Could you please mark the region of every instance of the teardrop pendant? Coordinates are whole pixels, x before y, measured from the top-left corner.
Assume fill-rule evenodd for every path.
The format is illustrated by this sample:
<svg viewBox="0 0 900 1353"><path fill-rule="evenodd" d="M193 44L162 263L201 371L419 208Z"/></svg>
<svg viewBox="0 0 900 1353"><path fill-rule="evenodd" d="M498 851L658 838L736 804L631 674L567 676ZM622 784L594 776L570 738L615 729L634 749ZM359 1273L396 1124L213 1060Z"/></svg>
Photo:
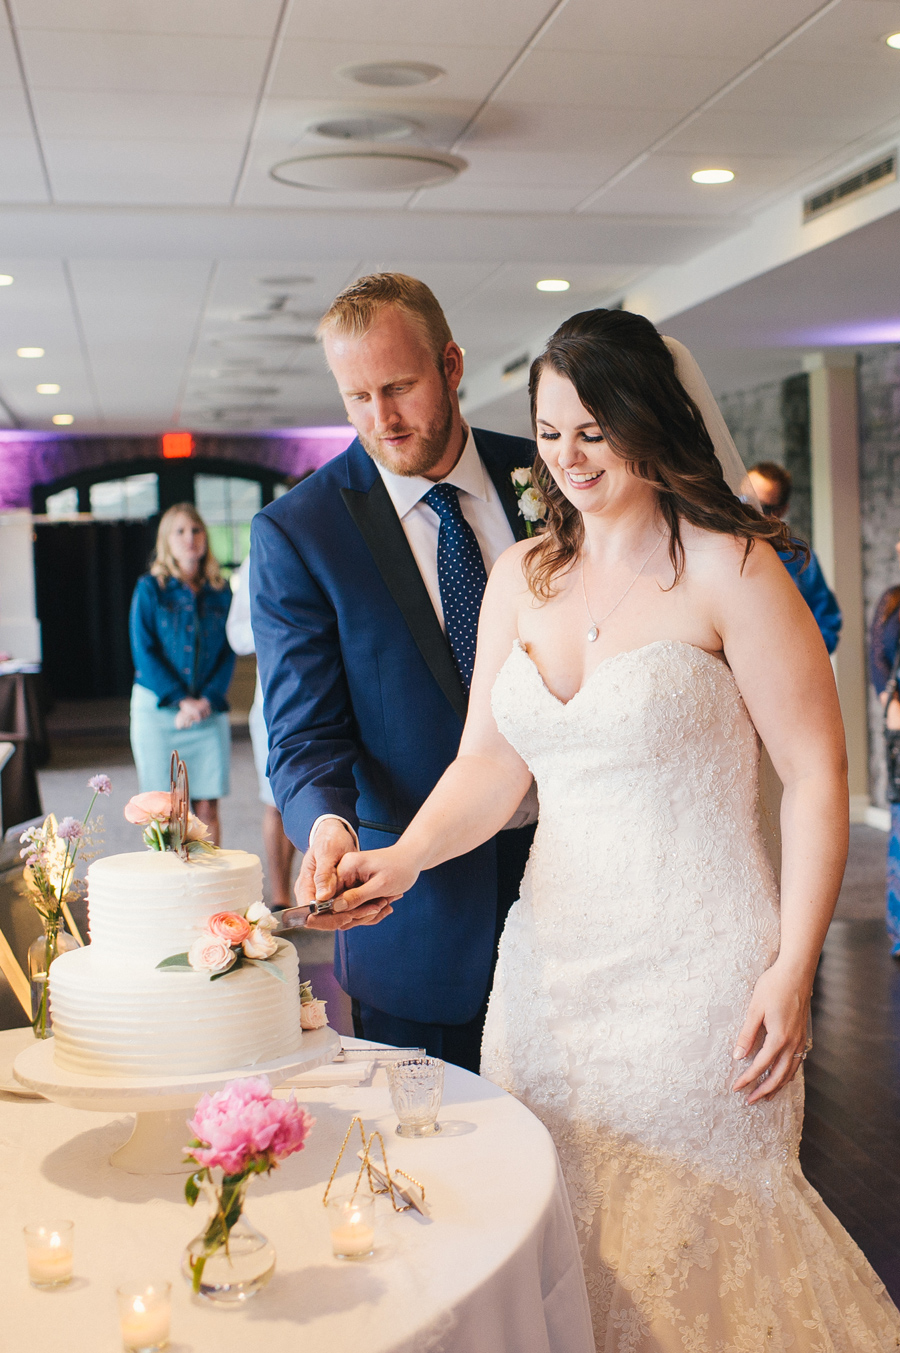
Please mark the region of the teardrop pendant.
<svg viewBox="0 0 900 1353"><path fill-rule="evenodd" d="M587 641L591 643L595 642L599 636L599 628L594 624L588 632L587 637Z"/></svg>

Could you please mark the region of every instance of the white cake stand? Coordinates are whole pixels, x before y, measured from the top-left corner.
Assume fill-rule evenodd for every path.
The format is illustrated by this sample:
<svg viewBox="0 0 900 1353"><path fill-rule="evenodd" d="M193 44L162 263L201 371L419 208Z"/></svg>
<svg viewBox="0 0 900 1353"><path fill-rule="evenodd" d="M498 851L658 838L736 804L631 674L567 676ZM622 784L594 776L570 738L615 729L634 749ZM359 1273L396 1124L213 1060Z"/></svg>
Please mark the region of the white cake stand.
<svg viewBox="0 0 900 1353"><path fill-rule="evenodd" d="M301 1046L296 1052L272 1062L192 1076L182 1075L149 1078L88 1076L58 1068L53 1057L54 1039L36 1041L16 1057L13 1068L16 1079L26 1088L66 1107L103 1112L132 1112L136 1115L132 1135L110 1158L112 1164L130 1173L139 1175L188 1173L191 1167L182 1163L187 1139L186 1110L192 1109L201 1095L221 1088L230 1080L265 1074L275 1086L295 1075L332 1062L341 1048L340 1038L330 1027L303 1033Z"/></svg>

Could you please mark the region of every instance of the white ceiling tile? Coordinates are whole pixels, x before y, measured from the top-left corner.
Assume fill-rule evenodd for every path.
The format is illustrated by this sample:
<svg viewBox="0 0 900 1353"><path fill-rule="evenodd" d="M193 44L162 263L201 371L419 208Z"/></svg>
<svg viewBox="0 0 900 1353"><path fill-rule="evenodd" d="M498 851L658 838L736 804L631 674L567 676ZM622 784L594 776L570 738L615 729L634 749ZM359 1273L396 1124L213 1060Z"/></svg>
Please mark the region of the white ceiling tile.
<svg viewBox="0 0 900 1353"><path fill-rule="evenodd" d="M561 154L588 153L603 155L613 153L628 158L661 135L671 124L671 115L663 110L607 105L592 107L562 103L516 103L501 97L479 120L473 133L466 141L460 152L467 156L482 148L542 153L549 159Z"/></svg>
<svg viewBox="0 0 900 1353"><path fill-rule="evenodd" d="M563 97L567 106L620 109L665 110L675 118L693 109L735 74L737 67L733 61L703 55L674 57L623 55L585 51L559 51L540 47L529 55L503 89L503 101L557 105Z"/></svg>
<svg viewBox="0 0 900 1353"><path fill-rule="evenodd" d="M819 8L822 0L754 0L753 4L724 3L720 0L689 0L676 4L668 0L570 0L541 41L542 50L590 51L601 54L631 54L638 57L693 58L699 51L711 58L723 57L743 68Z"/></svg>
<svg viewBox="0 0 900 1353"><path fill-rule="evenodd" d="M751 210L756 201L796 175L804 162L796 157L731 156L726 166L709 166L708 157L697 154L689 156L662 153L654 156L600 198L593 207L596 212L641 213L653 214L661 211L696 216L726 216ZM728 167L736 174L733 182L720 185L693 184L691 174L696 170L709 167Z"/></svg>
<svg viewBox="0 0 900 1353"><path fill-rule="evenodd" d="M243 37L267 37L273 32L280 7L280 0L126 0L62 0L14 0L13 8L17 25L23 29L88 30L98 32L193 34L226 34Z"/></svg>
<svg viewBox="0 0 900 1353"><path fill-rule="evenodd" d="M223 174L217 178L192 176L179 177L175 174L146 174L136 165L132 172L123 171L95 172L56 170L53 174L54 198L58 204L98 204L113 201L121 205L162 205L177 208L188 206L225 206L230 200L233 178Z"/></svg>
<svg viewBox="0 0 900 1353"><path fill-rule="evenodd" d="M484 182L469 182L463 177L449 185L428 190L415 205L415 209L426 211L529 212L563 213L572 210L585 195L583 185L545 187Z"/></svg>
<svg viewBox="0 0 900 1353"><path fill-rule="evenodd" d="M829 117L861 117L877 121L896 116L900 103L900 62L872 65L863 74L857 66L839 61L804 62L785 57L770 62L726 97L720 105L723 110L736 113L807 115L811 109L820 109Z"/></svg>
<svg viewBox="0 0 900 1353"><path fill-rule="evenodd" d="M46 188L33 136L8 136L4 134L0 138L0 202L10 203L35 202L45 202L47 198Z"/></svg>
<svg viewBox="0 0 900 1353"><path fill-rule="evenodd" d="M29 82L35 89L49 88L78 90L237 95L257 93L270 43L264 39L215 36L140 35L49 30L28 30L22 34L23 55Z"/></svg>
<svg viewBox="0 0 900 1353"><path fill-rule="evenodd" d="M231 185L238 171L242 147L233 141L145 139L72 139L47 138L43 144L53 182L59 174L71 181L76 175L139 178L146 176L148 180L202 178Z"/></svg>
<svg viewBox="0 0 900 1353"><path fill-rule="evenodd" d="M35 91L36 116L43 136L50 138L177 140L233 140L242 144L250 130L254 105L252 99L225 96L123 91L82 91L42 89Z"/></svg>
<svg viewBox="0 0 900 1353"><path fill-rule="evenodd" d="M475 39L478 45L504 47L523 44L546 16L549 0L491 0L491 4L479 8L476 23L471 7L464 3L447 5L444 0L379 0L375 5L369 0L304 0L292 10L287 31L289 39L311 42L343 43L351 33L355 42L370 44L380 50L390 45L384 40L387 34L395 33L401 38L404 51L410 44L466 46ZM392 48L394 57L373 56L372 60L409 60L400 54L400 42Z"/></svg>

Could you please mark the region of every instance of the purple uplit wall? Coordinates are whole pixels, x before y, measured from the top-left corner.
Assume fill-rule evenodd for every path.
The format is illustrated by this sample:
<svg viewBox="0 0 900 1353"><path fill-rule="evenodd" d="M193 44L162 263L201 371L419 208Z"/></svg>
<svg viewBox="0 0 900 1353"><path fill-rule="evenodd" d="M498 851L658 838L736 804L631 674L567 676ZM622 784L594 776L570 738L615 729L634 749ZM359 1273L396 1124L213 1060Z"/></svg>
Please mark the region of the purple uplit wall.
<svg viewBox="0 0 900 1353"><path fill-rule="evenodd" d="M121 466L123 475L128 473L128 462L162 458L159 437L63 437L56 434L21 431L0 431L0 512L31 507L31 489L36 485L46 485L88 469L106 469ZM353 428L340 426L288 429L259 435L195 435L194 462L212 459L255 465L288 476L300 477L318 468L347 448L355 435Z"/></svg>

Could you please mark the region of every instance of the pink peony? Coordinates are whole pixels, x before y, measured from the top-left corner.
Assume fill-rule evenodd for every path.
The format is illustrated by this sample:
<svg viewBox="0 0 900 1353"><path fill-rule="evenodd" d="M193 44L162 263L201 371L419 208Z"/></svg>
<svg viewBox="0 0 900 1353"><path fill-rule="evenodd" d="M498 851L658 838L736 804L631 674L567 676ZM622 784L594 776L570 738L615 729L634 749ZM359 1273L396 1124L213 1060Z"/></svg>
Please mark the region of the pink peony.
<svg viewBox="0 0 900 1353"><path fill-rule="evenodd" d="M199 1165L210 1169L220 1167L226 1175L239 1174L255 1161L265 1160L269 1166L301 1150L314 1121L297 1103L293 1096L286 1101L273 1098L269 1081L264 1076L231 1082L215 1094L203 1096L187 1126L203 1146L186 1148Z"/></svg>
<svg viewBox="0 0 900 1353"><path fill-rule="evenodd" d="M300 1011L300 1020L301 1028L307 1030L313 1030L325 1027L328 1023L325 1007L325 1001L315 999L301 1004Z"/></svg>
<svg viewBox="0 0 900 1353"><path fill-rule="evenodd" d="M245 917L237 913L227 911L214 914L207 922L207 929L209 933L224 940L230 945L240 945L247 939L251 932L251 928Z"/></svg>
<svg viewBox="0 0 900 1353"><path fill-rule="evenodd" d="M188 961L193 969L200 972L215 973L227 971L236 961L236 955L227 940L207 932L198 937L188 949Z"/></svg>
<svg viewBox="0 0 900 1353"><path fill-rule="evenodd" d="M170 792L151 791L133 796L125 806L124 815L127 821L133 824L144 826L153 821L169 820L172 809L172 797Z"/></svg>

